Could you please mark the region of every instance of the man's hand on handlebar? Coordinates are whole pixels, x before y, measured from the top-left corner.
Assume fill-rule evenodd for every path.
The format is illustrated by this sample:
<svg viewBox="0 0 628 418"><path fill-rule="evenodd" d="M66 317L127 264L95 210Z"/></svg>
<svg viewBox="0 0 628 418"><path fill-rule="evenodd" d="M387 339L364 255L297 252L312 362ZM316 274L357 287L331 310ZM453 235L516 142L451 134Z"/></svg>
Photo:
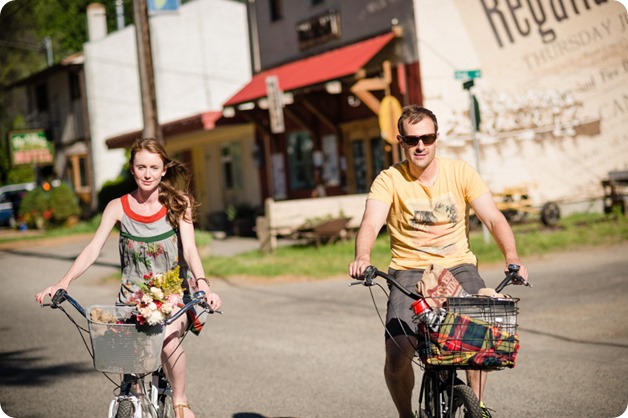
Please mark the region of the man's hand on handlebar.
<svg viewBox="0 0 628 418"><path fill-rule="evenodd" d="M506 262L506 268L504 271L506 275L511 271L509 267L513 265L518 266L518 271L517 274L519 275L512 280L512 284L517 285L527 285L528 277L528 272L526 267L517 260L517 262Z"/></svg>
<svg viewBox="0 0 628 418"><path fill-rule="evenodd" d="M369 257L361 257L357 258L349 264L349 274L352 278L360 280L364 279L363 275L366 268L371 264Z"/></svg>

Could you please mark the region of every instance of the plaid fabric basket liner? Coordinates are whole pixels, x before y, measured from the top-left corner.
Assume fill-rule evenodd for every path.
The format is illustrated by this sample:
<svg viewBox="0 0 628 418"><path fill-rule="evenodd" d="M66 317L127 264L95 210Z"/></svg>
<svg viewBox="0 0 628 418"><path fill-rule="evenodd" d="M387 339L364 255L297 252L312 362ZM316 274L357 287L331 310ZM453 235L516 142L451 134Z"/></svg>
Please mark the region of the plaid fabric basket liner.
<svg viewBox="0 0 628 418"><path fill-rule="evenodd" d="M515 366L516 357L519 347L519 335L502 331L498 327L477 319L473 319L468 316L455 313L448 312L438 332L432 332L426 333L426 328L423 324L419 324L419 346L417 350L422 362L428 365L448 366L449 365L464 366L489 369L510 368Z"/></svg>

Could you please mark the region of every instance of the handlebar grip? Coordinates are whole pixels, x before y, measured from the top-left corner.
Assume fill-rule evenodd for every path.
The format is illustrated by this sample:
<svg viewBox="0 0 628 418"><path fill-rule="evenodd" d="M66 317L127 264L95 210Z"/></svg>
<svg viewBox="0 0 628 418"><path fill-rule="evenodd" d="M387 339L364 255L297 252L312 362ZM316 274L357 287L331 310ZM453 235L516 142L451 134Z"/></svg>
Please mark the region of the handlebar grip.
<svg viewBox="0 0 628 418"><path fill-rule="evenodd" d="M66 299L67 291L63 289L58 289L51 299L53 306L62 304Z"/></svg>

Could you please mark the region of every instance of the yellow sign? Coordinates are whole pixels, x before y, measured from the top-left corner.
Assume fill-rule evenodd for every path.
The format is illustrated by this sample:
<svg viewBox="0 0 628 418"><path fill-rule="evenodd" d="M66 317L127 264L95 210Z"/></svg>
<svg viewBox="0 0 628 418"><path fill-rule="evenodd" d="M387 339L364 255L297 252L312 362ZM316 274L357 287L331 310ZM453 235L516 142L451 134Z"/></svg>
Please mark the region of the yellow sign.
<svg viewBox="0 0 628 418"><path fill-rule="evenodd" d="M402 112L401 106L398 100L392 96L386 96L381 100L378 118L382 138L392 145L397 144L397 136L398 132L397 127L397 122Z"/></svg>

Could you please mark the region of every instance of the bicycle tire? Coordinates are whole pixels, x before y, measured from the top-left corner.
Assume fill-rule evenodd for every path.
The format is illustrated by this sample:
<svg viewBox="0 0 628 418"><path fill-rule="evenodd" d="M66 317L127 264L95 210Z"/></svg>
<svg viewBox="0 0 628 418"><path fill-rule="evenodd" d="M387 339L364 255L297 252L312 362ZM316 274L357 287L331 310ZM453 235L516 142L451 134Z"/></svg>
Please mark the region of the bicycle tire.
<svg viewBox="0 0 628 418"><path fill-rule="evenodd" d="M171 395L160 395L158 401L159 407L159 411L158 418L175 418L175 414L174 405Z"/></svg>
<svg viewBox="0 0 628 418"><path fill-rule="evenodd" d="M460 385L455 385L453 389L453 406L451 412L448 416L454 418L482 418L482 410L479 401L471 387L462 384Z"/></svg>
<svg viewBox="0 0 628 418"><path fill-rule="evenodd" d="M419 411L419 416L422 418L437 418L437 414L439 410L437 406L439 402L438 395L439 391L438 386L437 377L430 373L426 372L424 376L424 380L422 385L423 399L423 403ZM437 387L433 388L436 383Z"/></svg>
<svg viewBox="0 0 628 418"><path fill-rule="evenodd" d="M150 398L148 394L144 393L144 395L140 397L141 409L141 414L142 418L158 418L158 415L153 404L151 403Z"/></svg>
<svg viewBox="0 0 628 418"><path fill-rule="evenodd" d="M133 403L127 399L123 399L118 402L115 418L133 418L135 410Z"/></svg>

